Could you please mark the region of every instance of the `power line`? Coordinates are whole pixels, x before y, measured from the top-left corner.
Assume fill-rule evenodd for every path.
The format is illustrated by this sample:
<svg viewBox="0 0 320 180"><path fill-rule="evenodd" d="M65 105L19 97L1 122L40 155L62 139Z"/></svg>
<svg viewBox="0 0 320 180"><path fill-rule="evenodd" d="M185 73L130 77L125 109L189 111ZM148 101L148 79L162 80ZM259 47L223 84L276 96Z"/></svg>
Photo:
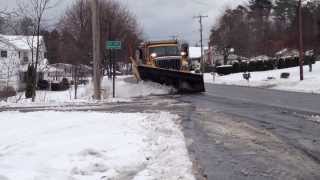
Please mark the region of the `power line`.
<svg viewBox="0 0 320 180"><path fill-rule="evenodd" d="M204 67L203 51L203 18L208 18L208 15L201 15L201 14L197 16L194 16L194 19L199 19L200 27L200 39L201 53L201 57L200 62L201 60L201 66L202 72L203 74L205 70Z"/></svg>

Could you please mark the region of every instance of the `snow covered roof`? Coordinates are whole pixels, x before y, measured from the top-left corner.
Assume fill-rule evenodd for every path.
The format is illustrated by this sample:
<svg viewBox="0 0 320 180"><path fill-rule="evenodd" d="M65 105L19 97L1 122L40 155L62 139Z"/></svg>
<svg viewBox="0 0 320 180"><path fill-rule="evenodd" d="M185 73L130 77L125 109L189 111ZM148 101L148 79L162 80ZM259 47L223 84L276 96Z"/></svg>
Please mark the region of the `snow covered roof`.
<svg viewBox="0 0 320 180"><path fill-rule="evenodd" d="M2 41L6 43L10 43L12 45L16 48L20 50L29 50L33 48L36 48L37 44L37 36L31 36L13 35L1 35L0 33L0 41ZM43 42L43 36L39 36L40 42L41 45Z"/></svg>
<svg viewBox="0 0 320 180"><path fill-rule="evenodd" d="M200 58L201 56L201 47L189 47L189 57L192 58ZM208 49L208 47L203 47L203 51L204 50Z"/></svg>
<svg viewBox="0 0 320 180"><path fill-rule="evenodd" d="M261 55L256 57L250 58L250 61L266 61L272 58L270 57L265 55Z"/></svg>
<svg viewBox="0 0 320 180"><path fill-rule="evenodd" d="M290 50L286 48L276 53L276 56L284 58L293 57L298 57L300 53L299 52L298 50L294 49Z"/></svg>
<svg viewBox="0 0 320 180"><path fill-rule="evenodd" d="M58 68L71 68L74 66L72 64L62 63L56 63L54 64L50 64L50 66Z"/></svg>

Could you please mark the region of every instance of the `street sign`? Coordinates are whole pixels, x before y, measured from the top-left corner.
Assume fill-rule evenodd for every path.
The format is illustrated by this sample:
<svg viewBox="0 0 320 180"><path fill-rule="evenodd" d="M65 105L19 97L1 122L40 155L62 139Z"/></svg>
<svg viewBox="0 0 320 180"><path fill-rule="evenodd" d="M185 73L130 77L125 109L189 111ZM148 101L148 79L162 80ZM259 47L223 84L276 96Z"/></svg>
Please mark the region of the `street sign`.
<svg viewBox="0 0 320 180"><path fill-rule="evenodd" d="M106 49L120 50L121 48L121 41L107 41L106 44Z"/></svg>

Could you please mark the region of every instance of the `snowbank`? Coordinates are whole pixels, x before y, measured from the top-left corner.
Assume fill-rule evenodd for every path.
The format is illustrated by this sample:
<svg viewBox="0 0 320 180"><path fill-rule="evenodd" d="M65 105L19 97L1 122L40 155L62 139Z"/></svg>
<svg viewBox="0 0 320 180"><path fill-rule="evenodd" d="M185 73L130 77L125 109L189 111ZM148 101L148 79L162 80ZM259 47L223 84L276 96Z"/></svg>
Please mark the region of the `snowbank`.
<svg viewBox="0 0 320 180"><path fill-rule="evenodd" d="M168 94L173 91L174 91L173 88L155 83L149 82L144 82L142 81L138 83L131 83L125 80L125 79L129 78L133 78L130 76L119 76L116 81L116 97L119 98L125 98L140 97L152 95L163 95ZM106 77L105 77L102 82L103 89L105 89L108 95L108 99L112 97L112 80L110 80Z"/></svg>
<svg viewBox="0 0 320 180"><path fill-rule="evenodd" d="M8 102L0 101L0 106L56 106L64 104L69 104L73 105L87 103L98 103L92 99L93 91L93 86L91 82L87 85L79 86L77 95L78 99L74 99L74 88L71 88L70 90L58 92L46 91L37 91L36 101L32 104L31 99L24 99L24 92L20 93L16 96L8 99ZM128 78L133 78L130 76L118 76L116 82L116 97L114 100L112 97L112 81L105 77L102 82L102 95L105 102L130 102L132 97L140 97L152 95L161 95L168 94L174 90L169 87L150 82L131 83L125 80Z"/></svg>
<svg viewBox="0 0 320 180"><path fill-rule="evenodd" d="M119 180L126 179L141 180L158 179L175 180L180 179L193 180L192 167L186 148L183 135L174 121L177 117L171 114L163 112L158 114L136 114L85 112L57 112L49 111L28 113L12 112L1 112L0 119L0 180L7 180L85 180L106 180L115 179Z"/></svg>
<svg viewBox="0 0 320 180"><path fill-rule="evenodd" d="M251 78L249 82L243 79L242 73L233 74L224 76L216 76L213 82L213 77L210 73L205 75L205 82L210 83L223 84L234 85L247 86L258 87L262 87L281 90L302 92L313 93L320 93L320 62L317 62L313 67L313 72L309 72L309 67L304 65L304 70L305 80L300 82L299 77L299 67L285 69L259 72L251 72ZM285 72L291 73L289 79L280 79L280 75Z"/></svg>
<svg viewBox="0 0 320 180"><path fill-rule="evenodd" d="M318 116L311 116L309 119L309 120L320 123L320 116L316 115Z"/></svg>

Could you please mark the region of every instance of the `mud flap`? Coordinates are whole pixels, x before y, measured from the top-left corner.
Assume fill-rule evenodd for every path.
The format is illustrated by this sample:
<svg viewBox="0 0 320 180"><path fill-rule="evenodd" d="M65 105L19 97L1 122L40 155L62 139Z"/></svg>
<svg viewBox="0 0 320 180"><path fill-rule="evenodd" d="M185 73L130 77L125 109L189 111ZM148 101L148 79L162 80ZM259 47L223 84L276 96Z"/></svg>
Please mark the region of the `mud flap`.
<svg viewBox="0 0 320 180"><path fill-rule="evenodd" d="M188 72L184 72L173 70L164 69L160 68L157 68L146 66L141 65L137 67L139 72L141 80L156 82L162 84L169 85L167 86L172 86L177 89L179 93L192 93L205 92L204 82L203 75L190 73Z"/></svg>

